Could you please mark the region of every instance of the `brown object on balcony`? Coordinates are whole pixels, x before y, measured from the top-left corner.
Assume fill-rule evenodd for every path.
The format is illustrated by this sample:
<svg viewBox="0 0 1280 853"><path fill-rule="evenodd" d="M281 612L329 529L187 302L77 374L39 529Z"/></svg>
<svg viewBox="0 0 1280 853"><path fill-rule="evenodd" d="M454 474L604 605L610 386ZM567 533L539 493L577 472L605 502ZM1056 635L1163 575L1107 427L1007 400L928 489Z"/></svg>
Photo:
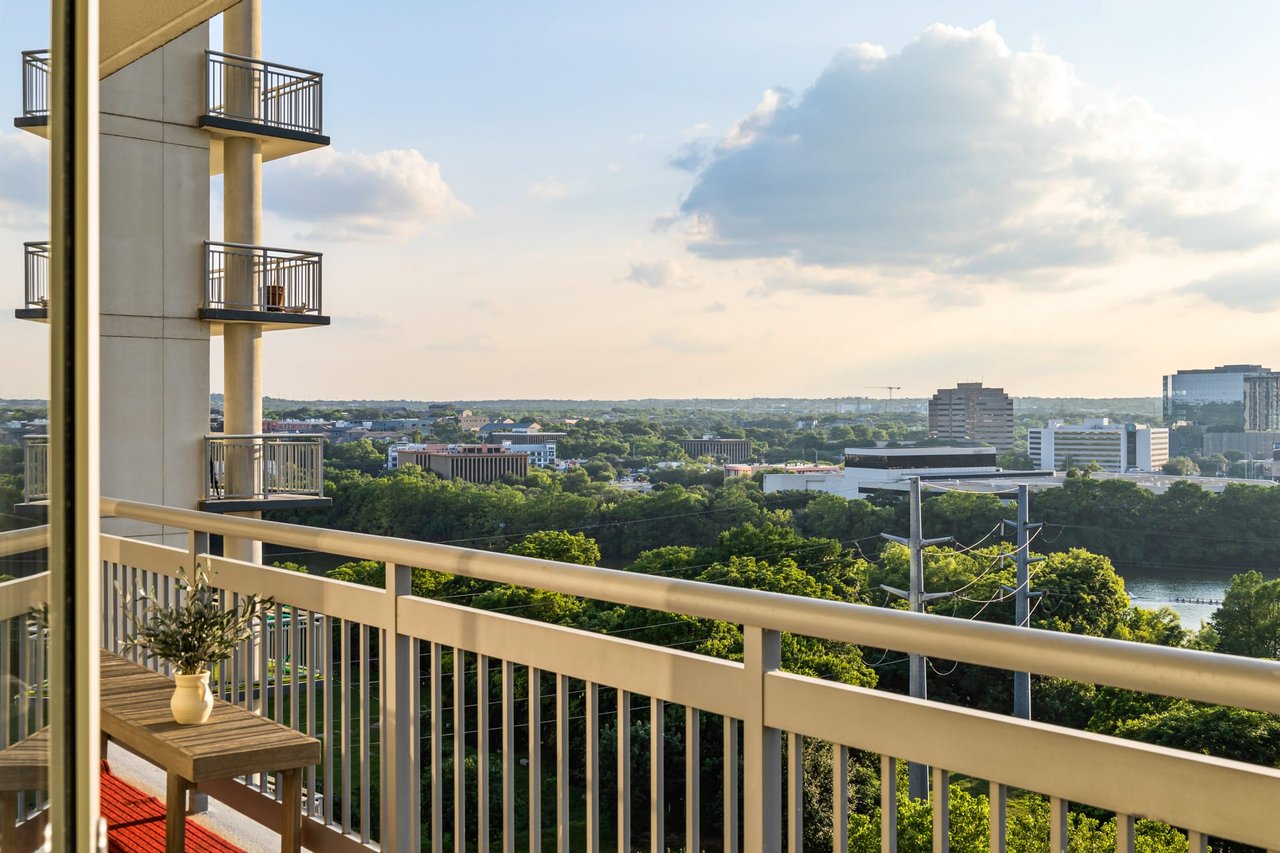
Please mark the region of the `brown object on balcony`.
<svg viewBox="0 0 1280 853"><path fill-rule="evenodd" d="M194 726L177 725L168 704L175 685L170 679L104 650L100 664L100 697L102 734L167 771L167 844L169 850L183 850L187 791L198 783L261 772L280 772L281 780L282 821L279 829L283 853L297 853L301 848L301 770L321 762L321 748L319 740L217 699L208 722Z"/></svg>

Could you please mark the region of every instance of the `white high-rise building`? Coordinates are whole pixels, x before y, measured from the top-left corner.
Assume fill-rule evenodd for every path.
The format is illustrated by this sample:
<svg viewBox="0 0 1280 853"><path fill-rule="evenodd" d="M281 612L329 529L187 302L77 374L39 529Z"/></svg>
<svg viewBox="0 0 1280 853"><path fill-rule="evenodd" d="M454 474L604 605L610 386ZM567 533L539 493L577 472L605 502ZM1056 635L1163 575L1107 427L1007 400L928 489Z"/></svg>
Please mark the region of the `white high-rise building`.
<svg viewBox="0 0 1280 853"><path fill-rule="evenodd" d="M1033 463L1040 469L1062 470L1096 463L1107 471L1119 473L1130 471L1157 471L1169 459L1169 430L1141 424L1129 424L1114 422L1107 418L1085 419L1084 424L1068 424L1052 420L1046 428L1028 430L1028 450Z"/></svg>

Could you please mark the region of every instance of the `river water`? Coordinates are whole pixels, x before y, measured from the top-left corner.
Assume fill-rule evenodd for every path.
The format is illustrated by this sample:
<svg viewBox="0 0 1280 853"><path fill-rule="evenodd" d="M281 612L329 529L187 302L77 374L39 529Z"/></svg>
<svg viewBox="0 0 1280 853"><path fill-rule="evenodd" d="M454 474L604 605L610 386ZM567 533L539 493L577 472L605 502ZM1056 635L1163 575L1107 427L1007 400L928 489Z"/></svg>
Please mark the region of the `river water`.
<svg viewBox="0 0 1280 853"><path fill-rule="evenodd" d="M1224 597L1233 572L1206 569L1138 568L1116 568L1123 579L1134 606L1151 609L1167 606L1177 612L1184 627L1193 630L1208 621ZM1277 574L1264 572L1264 577L1271 578Z"/></svg>

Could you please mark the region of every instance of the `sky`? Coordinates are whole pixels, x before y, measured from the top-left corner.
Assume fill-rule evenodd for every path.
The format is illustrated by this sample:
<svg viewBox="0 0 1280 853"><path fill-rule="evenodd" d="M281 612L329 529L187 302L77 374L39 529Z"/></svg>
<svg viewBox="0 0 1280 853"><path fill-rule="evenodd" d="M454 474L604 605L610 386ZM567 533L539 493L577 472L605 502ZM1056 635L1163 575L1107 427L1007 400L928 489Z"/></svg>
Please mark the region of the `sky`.
<svg viewBox="0 0 1280 853"><path fill-rule="evenodd" d="M1059 4L932 2L467 3L380 2L359 7L322 0L264 0L264 58L324 72L327 148L264 166L267 244L324 252L327 328L267 334L265 392L292 399L425 399L847 396L924 395L959 381L981 380L1018 396L1158 396L1162 373L1238 361L1280 366L1280 174L1267 156L1280 142L1273 90L1280 73L1280 4L1124 1ZM0 247L0 300L16 307L22 296L21 243L47 234L46 143L0 125ZM6 0L0 7L0 66L0 115L20 113L19 50L47 45L47 6ZM45 380L28 355L47 346L47 329L4 310L0 331L0 396L44 396ZM221 391L220 346L214 343L212 390ZM213 179L213 222L220 222L220 185Z"/></svg>

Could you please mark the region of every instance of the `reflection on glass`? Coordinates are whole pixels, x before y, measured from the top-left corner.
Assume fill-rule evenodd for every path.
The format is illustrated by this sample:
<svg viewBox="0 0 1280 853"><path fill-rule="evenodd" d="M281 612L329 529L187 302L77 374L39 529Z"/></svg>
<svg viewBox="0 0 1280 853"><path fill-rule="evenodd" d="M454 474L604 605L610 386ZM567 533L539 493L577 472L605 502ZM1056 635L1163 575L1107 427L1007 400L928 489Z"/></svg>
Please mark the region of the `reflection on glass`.
<svg viewBox="0 0 1280 853"><path fill-rule="evenodd" d="M44 844L48 801L50 699L47 612L49 598L47 508L49 489L48 365L50 346L47 318L49 299L49 145L41 136L47 135L48 105L47 54L23 54L28 49L48 46L49 7L37 2L8 17L0 35L0 55L13 72L0 74L0 99L10 144L0 148L0 171L9 176L0 199L0 375L0 851L32 851Z"/></svg>

